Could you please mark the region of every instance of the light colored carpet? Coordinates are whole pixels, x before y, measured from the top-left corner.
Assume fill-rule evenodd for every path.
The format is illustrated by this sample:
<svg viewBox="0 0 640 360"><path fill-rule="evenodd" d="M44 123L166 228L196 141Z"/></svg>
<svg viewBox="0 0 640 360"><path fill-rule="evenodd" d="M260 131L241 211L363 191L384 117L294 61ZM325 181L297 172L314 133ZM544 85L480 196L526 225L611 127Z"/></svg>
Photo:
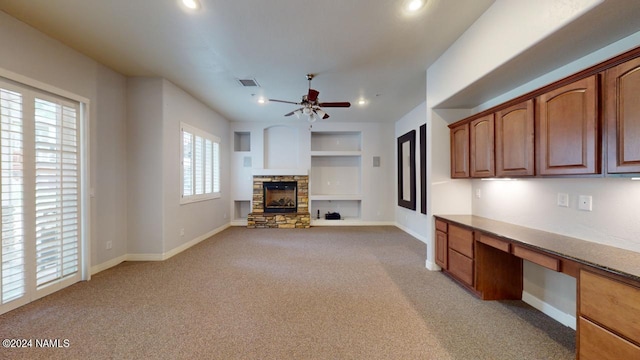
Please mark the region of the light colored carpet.
<svg viewBox="0 0 640 360"><path fill-rule="evenodd" d="M478 300L441 273L424 269L426 246L394 227L316 227L296 230L230 228L164 262L127 262L95 275L90 282L83 282L0 316L0 338L69 339L69 348L0 349L1 359L380 359L575 359L575 333L520 301L498 302Z"/></svg>

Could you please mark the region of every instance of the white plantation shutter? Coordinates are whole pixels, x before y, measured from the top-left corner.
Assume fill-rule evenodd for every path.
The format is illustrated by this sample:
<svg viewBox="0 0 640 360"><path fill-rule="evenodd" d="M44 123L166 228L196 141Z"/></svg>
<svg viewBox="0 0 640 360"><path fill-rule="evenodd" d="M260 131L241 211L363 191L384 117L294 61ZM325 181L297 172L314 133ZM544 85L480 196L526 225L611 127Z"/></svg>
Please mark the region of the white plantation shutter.
<svg viewBox="0 0 640 360"><path fill-rule="evenodd" d="M182 196L181 203L185 203L202 200L220 197L220 174L219 147L220 139L203 131L183 123L181 125L181 136L182 144L181 148L182 176Z"/></svg>
<svg viewBox="0 0 640 360"><path fill-rule="evenodd" d="M79 192L77 128L77 109L36 98L35 103L35 169L36 253L37 273L36 278L38 287L78 272L79 234Z"/></svg>
<svg viewBox="0 0 640 360"><path fill-rule="evenodd" d="M187 197L194 194L193 189L193 139L194 135L186 130L183 131L182 142L183 143L182 150L183 152L182 161L183 177L182 175L183 185L183 197Z"/></svg>
<svg viewBox="0 0 640 360"><path fill-rule="evenodd" d="M23 127L22 94L5 89L0 89L0 148L1 158L0 162L1 174L0 184L1 188L2 211L2 239L0 255L0 262L2 266L0 270L0 305L25 296L26 291L25 260L24 215L23 138Z"/></svg>
<svg viewBox="0 0 640 360"><path fill-rule="evenodd" d="M220 182L220 146L219 141L213 143L213 194L220 194L221 189Z"/></svg>
<svg viewBox="0 0 640 360"><path fill-rule="evenodd" d="M201 136L196 136L194 146L194 178L195 194L200 195L204 193L203 172L205 167L203 159L203 146L204 140Z"/></svg>
<svg viewBox="0 0 640 360"><path fill-rule="evenodd" d="M206 139L204 143L204 152L205 150L204 159L204 172L205 170L204 179L204 189L206 193L213 193L213 144L210 139Z"/></svg>
<svg viewBox="0 0 640 360"><path fill-rule="evenodd" d="M0 249L0 314L71 284L81 279L81 188L80 103L71 101L0 79L0 169L1 225L2 245Z"/></svg>

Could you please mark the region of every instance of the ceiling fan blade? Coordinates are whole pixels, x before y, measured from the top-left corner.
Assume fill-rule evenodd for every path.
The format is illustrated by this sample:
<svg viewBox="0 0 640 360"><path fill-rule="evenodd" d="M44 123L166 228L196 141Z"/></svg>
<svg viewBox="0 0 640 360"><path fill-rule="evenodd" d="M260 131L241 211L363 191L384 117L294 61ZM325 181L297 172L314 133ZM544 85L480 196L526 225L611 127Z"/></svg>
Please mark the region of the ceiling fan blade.
<svg viewBox="0 0 640 360"><path fill-rule="evenodd" d="M310 88L307 96L307 100L312 103L316 101L318 97L319 93L319 91Z"/></svg>
<svg viewBox="0 0 640 360"><path fill-rule="evenodd" d="M272 102L277 102L290 104L301 105L301 103L294 102L281 100L274 99L270 99L267 101Z"/></svg>
<svg viewBox="0 0 640 360"><path fill-rule="evenodd" d="M350 102L325 102L323 103L319 103L318 106L323 107L349 107L351 106Z"/></svg>
<svg viewBox="0 0 640 360"><path fill-rule="evenodd" d="M315 113L323 119L326 119L330 117L327 113L320 109L315 109L314 112Z"/></svg>
<svg viewBox="0 0 640 360"><path fill-rule="evenodd" d="M295 113L300 111L300 113L303 109L304 108L300 108L284 115L285 117L288 116L294 115Z"/></svg>

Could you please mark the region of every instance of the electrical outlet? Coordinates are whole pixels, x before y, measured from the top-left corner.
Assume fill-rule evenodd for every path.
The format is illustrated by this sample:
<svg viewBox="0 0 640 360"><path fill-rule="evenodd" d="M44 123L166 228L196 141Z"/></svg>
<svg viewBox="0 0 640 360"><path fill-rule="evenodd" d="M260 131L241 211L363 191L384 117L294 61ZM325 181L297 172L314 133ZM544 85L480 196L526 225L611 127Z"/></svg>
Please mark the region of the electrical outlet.
<svg viewBox="0 0 640 360"><path fill-rule="evenodd" d="M479 199L481 198L481 189L479 188L477 188L475 192L475 197Z"/></svg>
<svg viewBox="0 0 640 360"><path fill-rule="evenodd" d="M106 244L106 249L108 250L112 249L112 241L107 241Z"/></svg>
<svg viewBox="0 0 640 360"><path fill-rule="evenodd" d="M562 207L569 207L569 195L566 193L558 193L557 196L557 206Z"/></svg>
<svg viewBox="0 0 640 360"><path fill-rule="evenodd" d="M592 211L592 196L588 195L580 195L578 199L578 208L579 210L588 211Z"/></svg>
<svg viewBox="0 0 640 360"><path fill-rule="evenodd" d="M185 234L185 232L184 228L181 228L180 231L180 236L184 236Z"/></svg>

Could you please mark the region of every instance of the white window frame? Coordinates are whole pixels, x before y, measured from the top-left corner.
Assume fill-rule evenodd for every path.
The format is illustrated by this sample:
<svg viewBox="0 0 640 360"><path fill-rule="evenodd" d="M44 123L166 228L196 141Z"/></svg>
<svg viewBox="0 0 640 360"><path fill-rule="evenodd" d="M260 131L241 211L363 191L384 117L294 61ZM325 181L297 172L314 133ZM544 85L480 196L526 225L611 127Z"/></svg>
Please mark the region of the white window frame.
<svg viewBox="0 0 640 360"><path fill-rule="evenodd" d="M221 146L219 137L185 123L180 122L180 204L185 204L207 200L216 199L221 197L220 171ZM206 171L206 158L204 148L200 157L202 168L198 183L198 179L196 179L195 160L191 170L191 184L192 194L185 194L185 132L193 135L192 148L192 153L195 158L196 151L195 146L197 137L201 138L203 142L210 141L213 149L217 147L217 152L213 150L210 172ZM211 177L211 186L206 190L206 177L209 173ZM203 190L201 194L195 194L195 190L198 184Z"/></svg>

